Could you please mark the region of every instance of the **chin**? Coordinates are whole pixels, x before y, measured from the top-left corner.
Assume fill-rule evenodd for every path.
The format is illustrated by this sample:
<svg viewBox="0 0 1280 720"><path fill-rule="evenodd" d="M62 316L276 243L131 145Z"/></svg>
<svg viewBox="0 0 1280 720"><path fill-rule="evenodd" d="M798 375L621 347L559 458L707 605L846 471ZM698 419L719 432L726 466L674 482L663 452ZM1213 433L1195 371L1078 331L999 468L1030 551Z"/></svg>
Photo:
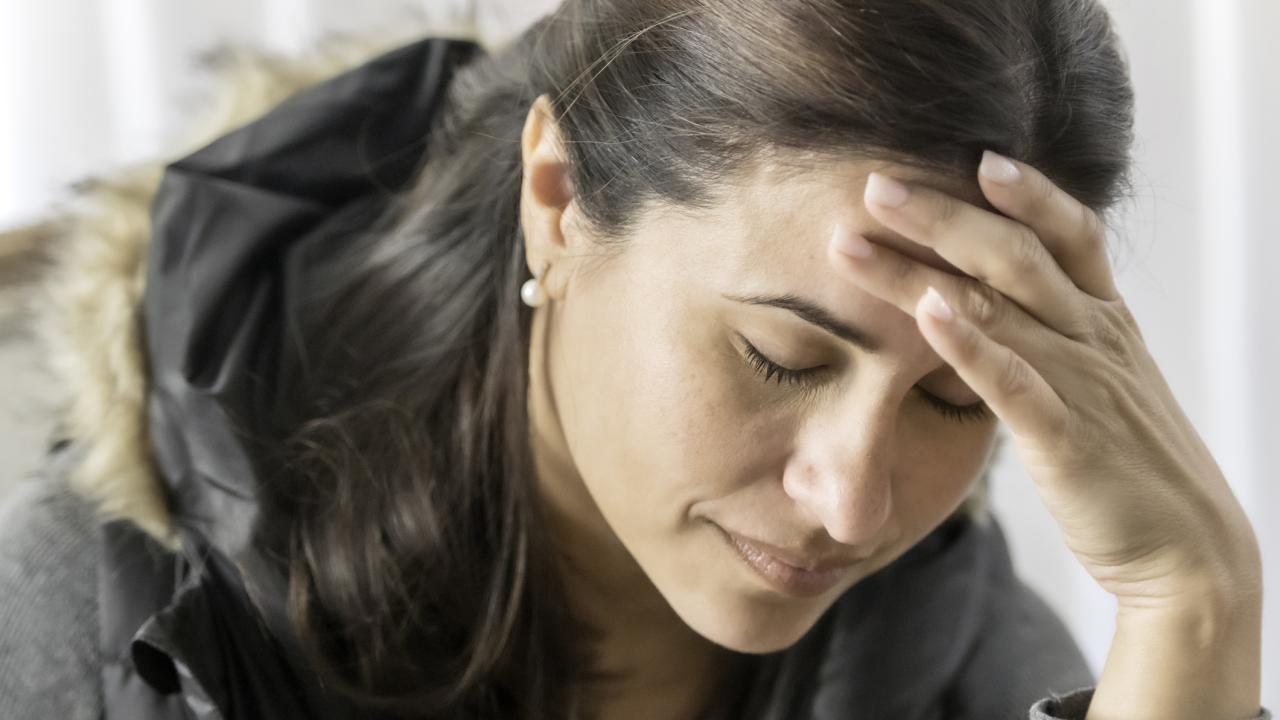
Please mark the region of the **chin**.
<svg viewBox="0 0 1280 720"><path fill-rule="evenodd" d="M688 603L672 604L678 615L691 629L709 641L739 653L764 654L783 650L797 643L815 624L830 604L814 600L785 599L778 602L765 602L761 598L740 594L735 597L726 597L726 592L708 600L704 598L690 598Z"/></svg>

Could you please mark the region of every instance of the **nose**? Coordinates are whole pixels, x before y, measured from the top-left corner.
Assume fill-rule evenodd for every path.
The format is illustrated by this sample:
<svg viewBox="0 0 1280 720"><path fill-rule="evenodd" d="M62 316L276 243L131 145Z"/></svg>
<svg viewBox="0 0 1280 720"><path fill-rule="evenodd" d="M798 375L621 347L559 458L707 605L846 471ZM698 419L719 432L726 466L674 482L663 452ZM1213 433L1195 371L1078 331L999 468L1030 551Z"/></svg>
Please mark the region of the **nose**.
<svg viewBox="0 0 1280 720"><path fill-rule="evenodd" d="M783 474L783 490L808 514L819 521L833 540L847 545L875 546L893 510L892 488L893 420L889 417L865 413L834 423L830 417L813 427L802 440Z"/></svg>

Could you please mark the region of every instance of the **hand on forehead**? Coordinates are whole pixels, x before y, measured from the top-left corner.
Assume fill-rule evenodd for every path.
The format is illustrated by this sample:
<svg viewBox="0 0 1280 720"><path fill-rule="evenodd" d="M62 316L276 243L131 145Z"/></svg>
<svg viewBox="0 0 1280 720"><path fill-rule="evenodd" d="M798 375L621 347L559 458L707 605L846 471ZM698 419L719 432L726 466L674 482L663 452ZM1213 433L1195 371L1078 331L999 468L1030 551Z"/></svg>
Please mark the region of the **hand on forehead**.
<svg viewBox="0 0 1280 720"><path fill-rule="evenodd" d="M998 213L985 196L975 179L944 178L909 166L885 163L867 164L860 184L850 190L850 203L856 207L857 213L842 228L858 233L873 243L886 246L929 266L949 274L961 276L966 274L928 246L912 240L882 223L869 213L864 203L869 180L874 187L873 172L943 194L987 212ZM957 209L958 205L937 208L941 214ZM940 222L950 219L943 217Z"/></svg>

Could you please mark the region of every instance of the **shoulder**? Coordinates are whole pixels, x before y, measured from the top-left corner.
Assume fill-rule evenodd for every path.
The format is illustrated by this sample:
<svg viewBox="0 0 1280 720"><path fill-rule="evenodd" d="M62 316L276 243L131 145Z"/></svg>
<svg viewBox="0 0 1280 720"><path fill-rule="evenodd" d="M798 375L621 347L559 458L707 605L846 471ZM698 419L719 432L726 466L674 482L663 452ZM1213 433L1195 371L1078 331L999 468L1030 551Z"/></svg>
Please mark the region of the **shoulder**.
<svg viewBox="0 0 1280 720"><path fill-rule="evenodd" d="M0 506L0 717L97 718L100 712L100 652L98 642L97 569L101 555L91 504L69 487L61 471L63 447L55 447L40 472L22 479Z"/></svg>

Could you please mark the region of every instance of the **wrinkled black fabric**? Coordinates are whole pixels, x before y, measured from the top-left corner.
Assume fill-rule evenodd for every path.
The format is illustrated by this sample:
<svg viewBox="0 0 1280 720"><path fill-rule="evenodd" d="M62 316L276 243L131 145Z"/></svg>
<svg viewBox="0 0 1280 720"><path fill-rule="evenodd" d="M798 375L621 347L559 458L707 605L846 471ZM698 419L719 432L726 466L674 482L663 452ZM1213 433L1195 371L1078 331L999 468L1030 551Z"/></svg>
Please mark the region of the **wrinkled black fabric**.
<svg viewBox="0 0 1280 720"><path fill-rule="evenodd" d="M270 404L284 323L281 309L298 305L297 297L308 292L307 279L326 259L306 249L324 241L325 222L344 209L402 189L421 160L427 130L439 110L451 68L479 53L479 46L462 40L426 39L293 96L259 120L166 167L152 207L153 226L143 307L152 385L148 399L155 456L185 527L232 559L247 551L256 514L254 473L244 445Z"/></svg>
<svg viewBox="0 0 1280 720"><path fill-rule="evenodd" d="M436 119L455 68L484 54L479 45L469 40L433 37L414 42L294 95L256 121L167 166L152 206L152 232L142 310L151 381L148 398L150 441L189 557L172 558L173 567L152 568L152 582L140 577L102 588L101 599L112 607L103 640L110 657L122 659L105 670L112 717L280 718L345 717L337 702L294 676L299 655L284 623L284 581L250 542L258 513L256 480L248 442L271 402L280 345L289 312L309 290L308 278L325 271L325 246L338 217L383 203L408 185L424 158L428 130ZM117 525L107 531L117 549L113 561L126 566L141 540L127 538L132 529ZM185 575L181 586L166 575Z"/></svg>

